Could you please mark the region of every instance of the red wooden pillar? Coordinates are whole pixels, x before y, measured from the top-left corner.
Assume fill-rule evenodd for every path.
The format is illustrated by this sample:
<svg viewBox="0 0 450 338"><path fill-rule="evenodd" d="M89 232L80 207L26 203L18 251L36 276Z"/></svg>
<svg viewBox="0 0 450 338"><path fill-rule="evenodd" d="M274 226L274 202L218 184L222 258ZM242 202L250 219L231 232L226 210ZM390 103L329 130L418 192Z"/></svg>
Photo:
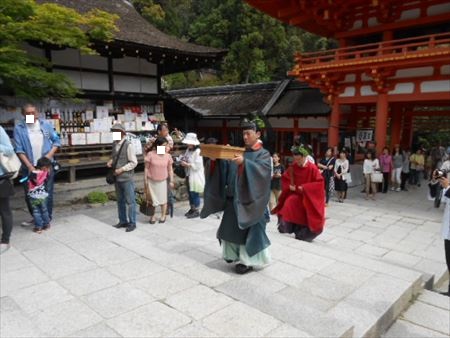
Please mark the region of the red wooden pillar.
<svg viewBox="0 0 450 338"><path fill-rule="evenodd" d="M396 144L400 144L402 127L402 113L401 109L398 109L401 107L395 107L395 109L392 109L391 122L391 148L393 148Z"/></svg>
<svg viewBox="0 0 450 338"><path fill-rule="evenodd" d="M330 147L334 147L339 145L339 129L340 117L341 113L340 110L339 102L337 98L335 98L333 102L332 109L329 121L328 138L328 146Z"/></svg>
<svg viewBox="0 0 450 338"><path fill-rule="evenodd" d="M387 128L388 116L388 97L386 91L378 94L377 102L376 121L375 133L376 149L377 154L381 154L383 149L386 145Z"/></svg>
<svg viewBox="0 0 450 338"><path fill-rule="evenodd" d="M404 116L404 122L402 130L401 143L402 148L405 149L410 149L412 145L413 131L413 117L411 113L407 114L405 111Z"/></svg>

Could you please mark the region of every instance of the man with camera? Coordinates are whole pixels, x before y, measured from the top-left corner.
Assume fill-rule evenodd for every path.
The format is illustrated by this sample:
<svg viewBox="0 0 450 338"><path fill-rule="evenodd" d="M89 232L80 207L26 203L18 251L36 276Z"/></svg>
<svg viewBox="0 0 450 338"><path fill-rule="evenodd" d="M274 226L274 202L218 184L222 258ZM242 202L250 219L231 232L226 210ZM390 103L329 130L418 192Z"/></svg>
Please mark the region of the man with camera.
<svg viewBox="0 0 450 338"><path fill-rule="evenodd" d="M439 182L443 189L443 194L446 204L443 218L442 227L442 234L444 241L446 260L447 267L450 274L450 193L449 180L446 176L447 173L441 170L435 170L433 174L433 178ZM450 297L450 281L447 292L443 292L442 294Z"/></svg>

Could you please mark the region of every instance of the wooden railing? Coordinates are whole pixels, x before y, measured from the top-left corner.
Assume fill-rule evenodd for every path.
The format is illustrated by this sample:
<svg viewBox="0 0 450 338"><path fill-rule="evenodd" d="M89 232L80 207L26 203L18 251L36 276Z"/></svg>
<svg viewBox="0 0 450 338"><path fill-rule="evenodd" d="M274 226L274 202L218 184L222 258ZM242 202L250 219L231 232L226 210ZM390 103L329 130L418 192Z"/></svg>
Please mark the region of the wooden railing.
<svg viewBox="0 0 450 338"><path fill-rule="evenodd" d="M443 48L450 48L450 33L443 33L403 39L386 41L381 42L335 49L331 50L317 52L303 53L297 53L295 58L296 62L301 68L324 63L328 63L338 61L353 60L371 57L401 55L428 49Z"/></svg>

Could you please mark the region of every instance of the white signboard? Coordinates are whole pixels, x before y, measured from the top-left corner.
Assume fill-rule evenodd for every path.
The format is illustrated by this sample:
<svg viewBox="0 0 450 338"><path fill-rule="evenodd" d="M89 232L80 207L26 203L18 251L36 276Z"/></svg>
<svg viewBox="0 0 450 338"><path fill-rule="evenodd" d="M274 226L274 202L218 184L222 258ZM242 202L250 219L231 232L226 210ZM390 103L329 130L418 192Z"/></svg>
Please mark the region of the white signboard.
<svg viewBox="0 0 450 338"><path fill-rule="evenodd" d="M373 129L358 129L356 133L356 140L358 143L363 142L372 141L373 137Z"/></svg>

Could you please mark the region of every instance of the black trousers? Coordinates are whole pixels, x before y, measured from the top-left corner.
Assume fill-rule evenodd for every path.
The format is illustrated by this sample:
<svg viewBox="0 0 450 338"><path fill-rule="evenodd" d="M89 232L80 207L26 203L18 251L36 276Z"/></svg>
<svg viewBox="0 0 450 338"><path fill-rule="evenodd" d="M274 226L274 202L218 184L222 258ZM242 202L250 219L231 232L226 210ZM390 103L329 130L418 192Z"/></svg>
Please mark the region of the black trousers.
<svg viewBox="0 0 450 338"><path fill-rule="evenodd" d="M1 243L5 243L8 244L9 242L13 224L13 217L12 212L10 206L10 197L6 197L4 198L0 198L0 215L2 222L2 230Z"/></svg>
<svg viewBox="0 0 450 338"><path fill-rule="evenodd" d="M405 190L406 186L406 182L408 181L409 177L409 175L411 174L407 173L402 172L401 175L401 187L400 185L401 190Z"/></svg>
<svg viewBox="0 0 450 338"><path fill-rule="evenodd" d="M390 177L390 173L387 173L383 172L383 184L382 182L383 186L382 191L383 193L387 193L389 184Z"/></svg>

